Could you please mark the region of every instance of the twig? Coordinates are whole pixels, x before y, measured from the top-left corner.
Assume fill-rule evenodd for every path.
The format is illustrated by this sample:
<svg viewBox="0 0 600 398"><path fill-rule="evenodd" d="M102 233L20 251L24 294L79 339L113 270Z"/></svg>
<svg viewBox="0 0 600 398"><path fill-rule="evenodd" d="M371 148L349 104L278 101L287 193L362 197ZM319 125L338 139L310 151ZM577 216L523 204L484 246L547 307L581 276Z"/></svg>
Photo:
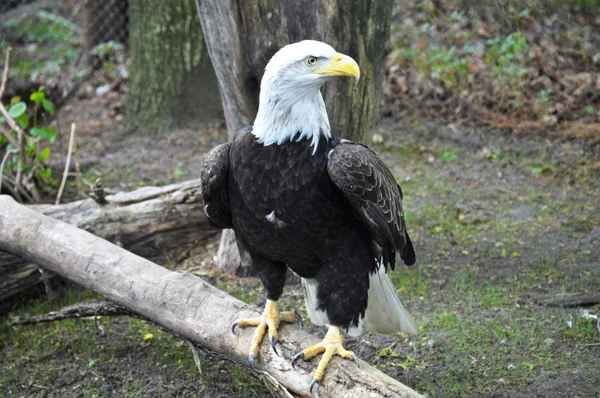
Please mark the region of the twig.
<svg viewBox="0 0 600 398"><path fill-rule="evenodd" d="M108 316L123 315L131 315L131 313L122 307L112 302L106 301L100 301L98 302L82 302L65 307L56 312L50 312L46 314L18 319L11 324L14 325L24 325L42 323L74 318L95 317L102 315Z"/></svg>
<svg viewBox="0 0 600 398"><path fill-rule="evenodd" d="M590 306L600 303L600 292L586 292L582 293L566 293L534 296L532 299L536 304L549 306L562 307L567 307Z"/></svg>
<svg viewBox="0 0 600 398"><path fill-rule="evenodd" d="M57 205L59 204L66 182L69 170L73 148L76 127L75 123L72 123L68 150L66 162L64 171L63 176L59 190L55 203Z"/></svg>
<svg viewBox="0 0 600 398"><path fill-rule="evenodd" d="M588 344L584 344L583 347L589 347L596 346L600 346L600 343L590 343Z"/></svg>
<svg viewBox="0 0 600 398"><path fill-rule="evenodd" d="M0 132L10 144L14 147L18 146L17 145L17 142L9 133L5 128L0 127Z"/></svg>
<svg viewBox="0 0 600 398"><path fill-rule="evenodd" d="M202 377L202 371L201 364L197 348L196 347L192 342L187 339L183 338L188 344L192 350L194 362L198 370L201 377Z"/></svg>
<svg viewBox="0 0 600 398"><path fill-rule="evenodd" d="M51 271L46 271L39 267L39 271L42 276L41 276L43 284L44 284L46 296L48 300L52 300L54 298L54 294L50 283L50 279L53 275L49 272Z"/></svg>
<svg viewBox="0 0 600 398"><path fill-rule="evenodd" d="M0 193L1 193L3 181L3 172L4 166L6 162L10 155L12 155L18 153L18 151L15 147L14 149L9 150L5 155L1 163L0 164Z"/></svg>
<svg viewBox="0 0 600 398"><path fill-rule="evenodd" d="M79 161L79 154L77 150L77 145L75 141L74 146L74 150L75 154L74 159L75 163L76 181L78 197L87 197L87 194L85 194L83 189L82 188L83 184Z"/></svg>
<svg viewBox="0 0 600 398"><path fill-rule="evenodd" d="M17 170L17 174L14 188L17 200L21 200L20 196L23 174L22 175L23 164L25 159L24 148L24 132L10 115L0 100L0 112L2 113L10 127L17 132L18 136L17 141L9 140L17 148L19 156ZM7 49L5 60L5 66L0 87L0 98L3 93L8 79L10 55L11 47Z"/></svg>
<svg viewBox="0 0 600 398"><path fill-rule="evenodd" d="M38 203L42 201L41 197L37 189L34 181L30 180L28 176L24 174L23 181L23 185L26 189L27 190L22 190L22 194L26 196L30 196L26 194L29 192L31 195L33 199L29 199L28 198L29 202L35 203Z"/></svg>
<svg viewBox="0 0 600 398"><path fill-rule="evenodd" d="M6 85L8 78L9 68L10 52L12 51L12 47L8 47L6 52L5 59L4 72L3 70L2 80L0 86L0 99L4 93Z"/></svg>

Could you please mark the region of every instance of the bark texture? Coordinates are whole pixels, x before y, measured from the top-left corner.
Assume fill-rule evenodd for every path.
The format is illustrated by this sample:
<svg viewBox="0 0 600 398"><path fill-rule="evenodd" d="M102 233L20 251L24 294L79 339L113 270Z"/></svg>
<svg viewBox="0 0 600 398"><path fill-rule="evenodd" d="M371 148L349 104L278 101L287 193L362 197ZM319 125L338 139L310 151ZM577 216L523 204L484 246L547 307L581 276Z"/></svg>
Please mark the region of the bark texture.
<svg viewBox="0 0 600 398"><path fill-rule="evenodd" d="M163 187L145 187L135 191L107 196L108 205L100 205L91 199L82 200L60 205L31 205L32 209L90 232L95 235L116 243L146 258L160 258L168 250L193 244L219 232L210 225L204 213L199 179ZM6 299L41 282L43 276L39 271L38 266L13 255L0 252L0 303Z"/></svg>
<svg viewBox="0 0 600 398"><path fill-rule="evenodd" d="M209 53L217 74L225 113L230 133L252 123L258 108L258 98L263 70L270 57L284 45L306 39L312 39L327 42L337 50L353 57L359 64L361 71L361 79L357 85L349 79L334 79L325 85L325 98L334 135L362 142L368 137L377 117L383 87L386 55L389 51L389 30L392 8L392 0L373 1L369 0L316 0L294 1L250 0L196 0Z"/></svg>
<svg viewBox="0 0 600 398"><path fill-rule="evenodd" d="M130 0L130 47L131 61L126 123L127 131L131 133L150 135L177 128L194 127L200 122L214 119L221 111L218 88L215 75L205 47L201 27L198 20L196 8L193 0Z"/></svg>
<svg viewBox="0 0 600 398"><path fill-rule="evenodd" d="M361 79L357 85L349 79L333 79L324 86L324 93L333 135L361 142L367 141L378 116L384 81L386 55L389 51L389 30L393 0L315 0L293 1L253 0L196 0L208 51L216 72L230 138L242 127L252 124L257 111L260 83L264 68L273 54L284 45L306 39L312 39L327 42L338 51L351 56L358 62L361 70ZM220 243L233 249L221 250L216 262L220 269L231 271L232 264L241 264L235 245L231 245L235 240L233 231L225 230ZM247 274L245 270L235 269L237 274Z"/></svg>
<svg viewBox="0 0 600 398"><path fill-rule="evenodd" d="M238 317L255 317L259 315L254 308L222 292L192 274L170 271L76 227L48 217L17 203L8 195L0 195L0 248L38 264L102 295L119 305L168 329L188 340L243 365L247 364L247 353L253 331L247 328L232 335L229 327ZM283 325L280 330L279 357L270 348L268 342L262 344L255 373L264 377L273 385L277 396L311 397L309 386L316 363L301 364L303 371L295 371L291 365L291 355L302 347L318 342L318 338L292 325ZM358 366L333 358L319 391L321 397L419 397L414 391L364 363Z"/></svg>

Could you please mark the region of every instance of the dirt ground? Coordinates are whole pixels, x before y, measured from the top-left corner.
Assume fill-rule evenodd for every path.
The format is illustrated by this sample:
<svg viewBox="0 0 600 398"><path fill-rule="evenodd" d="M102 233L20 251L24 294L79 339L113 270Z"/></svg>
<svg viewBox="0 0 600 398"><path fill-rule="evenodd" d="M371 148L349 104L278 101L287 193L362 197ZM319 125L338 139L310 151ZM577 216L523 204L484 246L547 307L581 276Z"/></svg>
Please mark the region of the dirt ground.
<svg viewBox="0 0 600 398"><path fill-rule="evenodd" d="M397 270L392 276L407 307L413 314L422 332L415 337L402 334L391 336L367 335L348 341L348 348L373 365L427 396L597 397L600 390L600 332L595 321L584 318L581 308L544 307L533 300L540 295L600 291L600 148L583 141L520 136L464 124L458 128L413 116L399 120L387 117L381 123L372 146L383 157L404 189L408 224L418 257L417 266ZM102 333L91 320L72 320L42 325L9 327L12 317L47 312L78 301L98 298L92 293L67 283L57 288L58 294L52 301L44 298L19 304L0 324L0 395L53 397L82 396L154 396L259 397L269 395L265 387L241 368L201 352L202 374L198 372L187 344L146 322L127 317L101 319ZM222 121L158 137L123 137L119 112L123 99L117 94L71 103L61 110L59 121L78 121L78 144L86 179L101 178L107 188L121 191L143 185L157 185L199 177L199 167L207 149L227 138ZM165 258L183 259L167 265L196 272L220 288L249 303L262 306L265 294L257 278L238 278L211 271L211 261L216 252L217 238L199 247L182 248L180 253L165 253ZM287 286L283 304L304 311L299 285ZM323 336L324 330L312 327L314 332ZM69 194L77 193L72 183Z"/></svg>

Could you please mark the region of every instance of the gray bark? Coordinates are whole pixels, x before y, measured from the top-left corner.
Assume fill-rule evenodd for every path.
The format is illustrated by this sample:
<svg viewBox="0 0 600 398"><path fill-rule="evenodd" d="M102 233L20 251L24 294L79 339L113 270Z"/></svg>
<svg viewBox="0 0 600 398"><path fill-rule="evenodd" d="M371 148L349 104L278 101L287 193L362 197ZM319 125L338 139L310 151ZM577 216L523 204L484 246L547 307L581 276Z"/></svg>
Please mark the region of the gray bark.
<svg viewBox="0 0 600 398"><path fill-rule="evenodd" d="M160 258L167 250L188 245L214 235L219 232L209 224L204 212L199 179L161 187L145 187L135 191L107 196L107 205L100 205L91 199L82 200L60 205L33 205L29 207L34 210L86 230L98 236L116 243L146 258ZM41 282L42 276L37 265L25 261L12 255L0 252L0 302Z"/></svg>
<svg viewBox="0 0 600 398"><path fill-rule="evenodd" d="M39 265L98 293L121 306L160 325L191 342L245 366L252 333L251 328L240 330L233 335L229 326L239 317L255 317L259 315L256 309L222 292L194 275L183 272L173 272L125 250L75 226L53 219L17 203L8 195L0 195L0 248ZM292 325L283 325L280 330L279 357L273 352L268 343L262 344L254 373L268 380L277 396L311 397L309 386L316 363L300 364L305 371L295 371L291 365L291 356L301 348L318 342L318 338ZM417 393L363 362L358 366L334 357L319 390L321 397L419 397Z"/></svg>
<svg viewBox="0 0 600 398"><path fill-rule="evenodd" d="M196 0L208 51L216 72L230 138L242 127L252 124L257 111L260 82L264 68L271 56L284 45L306 39L314 39L329 43L338 51L351 56L358 62L361 70L361 79L357 85L348 79L334 79L325 85L324 94L334 135L356 141L367 141L378 116L383 87L386 59L389 48L389 28L392 10L392 0L316 0L294 1L244 0ZM233 231L227 230L222 234L221 245L231 247L231 252L220 250L223 255L217 258L217 264L223 271L235 264L242 264L234 245L227 245L235 240ZM243 274L248 272L235 268L236 273Z"/></svg>

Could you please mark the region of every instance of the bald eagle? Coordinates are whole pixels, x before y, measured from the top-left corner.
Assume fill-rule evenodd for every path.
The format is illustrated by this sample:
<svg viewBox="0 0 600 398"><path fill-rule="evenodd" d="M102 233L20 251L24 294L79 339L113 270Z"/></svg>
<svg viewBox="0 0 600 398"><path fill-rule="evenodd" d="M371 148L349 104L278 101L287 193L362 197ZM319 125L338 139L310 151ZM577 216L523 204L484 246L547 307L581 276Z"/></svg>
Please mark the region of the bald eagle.
<svg viewBox="0 0 600 398"><path fill-rule="evenodd" d="M262 317L255 319L239 319L231 327L257 326L248 358L253 367L260 343L267 330L272 347L276 353L277 329L281 321L295 322L295 314L289 311L279 312L277 302L282 293L288 268L302 278L308 315L314 324L330 326L322 343L304 349L293 358L293 363L302 358L306 360L323 353L310 389L320 381L331 356L338 355L358 362L356 355L344 348L340 329L354 336L364 330L390 334L401 330L417 334L417 327L402 304L386 271L394 268L397 253L407 266L415 263L415 254L406 228L402 202L403 195L391 172L374 152L364 145L333 137L320 87L332 76L360 77L359 65L349 56L339 53L325 43L308 40L285 46L274 55L266 67L261 83L259 110L253 125L238 135L234 141L216 147L206 156L202 177L205 211L211 223L217 227L234 229L240 250L249 254L267 293L267 303Z"/></svg>

